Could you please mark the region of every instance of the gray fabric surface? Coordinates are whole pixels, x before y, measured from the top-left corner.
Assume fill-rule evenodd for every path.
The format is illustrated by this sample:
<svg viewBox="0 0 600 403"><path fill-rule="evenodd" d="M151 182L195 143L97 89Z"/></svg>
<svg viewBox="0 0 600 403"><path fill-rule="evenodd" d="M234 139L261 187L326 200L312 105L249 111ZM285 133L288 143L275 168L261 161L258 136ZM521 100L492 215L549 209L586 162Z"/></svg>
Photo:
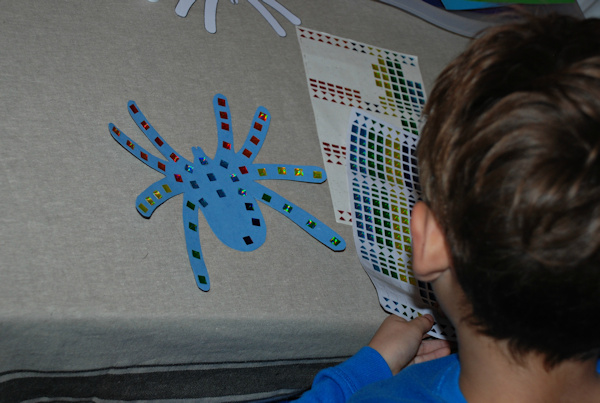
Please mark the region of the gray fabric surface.
<svg viewBox="0 0 600 403"><path fill-rule="evenodd" d="M212 157L218 144L211 100L218 91L229 98L237 147L241 147L256 107L262 105L271 111L272 123L257 162L323 165L301 57L293 25L278 17L289 35L281 39L246 1L235 6L222 0L217 12L217 34L209 34L203 28L203 2L197 1L185 19L174 15L176 0L93 0L0 0L0 353L0 381L14 370L67 371L147 365L350 356L368 340L385 315L379 306L375 290L357 260L350 227L335 223L328 186L270 180L266 185L312 213L347 239L348 248L342 253L331 252L272 209L261 207L267 226L267 242L255 252L242 253L220 244L200 215L200 237L213 288L207 294L196 288L186 253L181 214L181 195L160 207L148 221L135 212L135 197L161 176L132 157L110 137L107 126L110 121L154 153L127 113L127 102L134 99L156 129L180 153L191 159L190 147L199 146ZM368 0L280 0L309 28L418 56L427 90L438 72L465 44L467 39L450 34L387 5Z"/></svg>

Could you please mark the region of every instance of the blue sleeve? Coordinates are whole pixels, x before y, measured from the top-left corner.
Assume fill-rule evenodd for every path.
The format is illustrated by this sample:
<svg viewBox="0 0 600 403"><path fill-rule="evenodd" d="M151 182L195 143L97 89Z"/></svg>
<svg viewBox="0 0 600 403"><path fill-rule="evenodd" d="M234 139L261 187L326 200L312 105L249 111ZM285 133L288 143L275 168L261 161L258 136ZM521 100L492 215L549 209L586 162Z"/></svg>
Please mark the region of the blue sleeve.
<svg viewBox="0 0 600 403"><path fill-rule="evenodd" d="M392 377L391 370L385 361L377 351L369 347L363 347L358 353L346 361L334 367L328 368L318 373L313 382L311 390L303 394L296 402L346 402L352 395L363 387L369 384Z"/></svg>

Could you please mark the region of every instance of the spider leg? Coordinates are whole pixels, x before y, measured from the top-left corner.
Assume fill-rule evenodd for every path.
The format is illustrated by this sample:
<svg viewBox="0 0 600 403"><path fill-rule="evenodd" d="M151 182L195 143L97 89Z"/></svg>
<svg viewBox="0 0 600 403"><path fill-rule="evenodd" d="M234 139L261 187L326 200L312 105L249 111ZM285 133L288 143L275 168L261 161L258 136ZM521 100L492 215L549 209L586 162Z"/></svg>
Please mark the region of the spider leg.
<svg viewBox="0 0 600 403"><path fill-rule="evenodd" d="M136 207L139 213L148 219L158 207L168 200L184 191L183 185L176 182L167 177L152 184L137 197L136 202Z"/></svg>
<svg viewBox="0 0 600 403"><path fill-rule="evenodd" d="M129 101L128 108L130 115L140 129L165 158L170 161L176 163L181 159L181 163L188 162L176 152L159 134L148 121L139 109L134 101Z"/></svg>
<svg viewBox="0 0 600 403"><path fill-rule="evenodd" d="M190 200L186 194L184 194L183 207L183 223L189 260L191 265L198 288L204 291L209 291L210 287L210 281L205 262L202 256L201 248L198 230L198 209L197 202Z"/></svg>
<svg viewBox="0 0 600 403"><path fill-rule="evenodd" d="M294 25L300 25L302 20L288 10L283 6L276 0L263 0L264 3L269 5L283 16Z"/></svg>
<svg viewBox="0 0 600 403"><path fill-rule="evenodd" d="M216 16L217 6L218 0L205 0L204 12L204 16L205 28L209 33L216 33Z"/></svg>
<svg viewBox="0 0 600 403"><path fill-rule="evenodd" d="M255 182L251 193L259 200L282 214L295 223L310 235L334 251L340 251L345 249L346 244L343 238L315 217L296 205L266 187Z"/></svg>
<svg viewBox="0 0 600 403"><path fill-rule="evenodd" d="M195 2L195 0L179 0L176 6L175 11L176 15L180 16L181 17L186 17L190 9Z"/></svg>
<svg viewBox="0 0 600 403"><path fill-rule="evenodd" d="M282 26L281 26L273 16L264 6L259 0L247 0L267 21L280 37L285 37L286 33Z"/></svg>
<svg viewBox="0 0 600 403"><path fill-rule="evenodd" d="M229 160L234 155L232 125L230 108L226 97L221 94L216 94L213 98L213 108L216 121L218 137L218 144L215 156L215 161L219 161L221 159Z"/></svg>
<svg viewBox="0 0 600 403"><path fill-rule="evenodd" d="M165 174L166 169L168 162L160 159L156 157L132 140L124 133L118 129L112 122L109 126L109 131L113 138L129 152L138 159L153 169L161 173Z"/></svg>
<svg viewBox="0 0 600 403"><path fill-rule="evenodd" d="M310 183L323 183L327 178L325 170L317 166L311 166L276 164L253 164L252 167L255 170L248 170L249 179L256 180L289 180Z"/></svg>
<svg viewBox="0 0 600 403"><path fill-rule="evenodd" d="M243 145L236 155L240 160L247 164L251 164L261 149L267 134L270 124L270 120L271 120L269 111L265 108L261 106L256 111L251 124L249 132Z"/></svg>

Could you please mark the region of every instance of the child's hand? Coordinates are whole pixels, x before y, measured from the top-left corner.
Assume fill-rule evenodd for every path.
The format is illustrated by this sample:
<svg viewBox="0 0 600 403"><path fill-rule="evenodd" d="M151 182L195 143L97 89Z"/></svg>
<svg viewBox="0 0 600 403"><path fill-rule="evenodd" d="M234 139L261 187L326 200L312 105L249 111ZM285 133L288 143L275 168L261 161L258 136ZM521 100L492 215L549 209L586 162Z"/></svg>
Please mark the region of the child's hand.
<svg viewBox="0 0 600 403"><path fill-rule="evenodd" d="M386 318L370 342L369 346L379 352L389 366L394 376L402 369L411 364L423 362L446 356L450 353L450 344L445 340L423 340L424 335L431 329L434 323L434 318L428 314L414 319L409 322L395 315L391 315Z"/></svg>

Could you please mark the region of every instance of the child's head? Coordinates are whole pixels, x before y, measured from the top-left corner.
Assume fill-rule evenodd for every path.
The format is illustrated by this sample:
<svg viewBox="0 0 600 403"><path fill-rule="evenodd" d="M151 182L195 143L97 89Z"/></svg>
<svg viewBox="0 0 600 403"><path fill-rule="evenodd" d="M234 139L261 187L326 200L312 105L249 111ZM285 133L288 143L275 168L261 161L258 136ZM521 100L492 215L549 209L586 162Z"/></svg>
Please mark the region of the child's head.
<svg viewBox="0 0 600 403"><path fill-rule="evenodd" d="M552 16L491 29L480 37L441 73L428 100L418 153L423 198L435 216L446 237L454 270L473 311L469 320L489 336L508 341L514 353L541 352L549 365L571 358L589 358L600 351L600 336L597 332L600 309L600 20L576 20L568 17Z"/></svg>

